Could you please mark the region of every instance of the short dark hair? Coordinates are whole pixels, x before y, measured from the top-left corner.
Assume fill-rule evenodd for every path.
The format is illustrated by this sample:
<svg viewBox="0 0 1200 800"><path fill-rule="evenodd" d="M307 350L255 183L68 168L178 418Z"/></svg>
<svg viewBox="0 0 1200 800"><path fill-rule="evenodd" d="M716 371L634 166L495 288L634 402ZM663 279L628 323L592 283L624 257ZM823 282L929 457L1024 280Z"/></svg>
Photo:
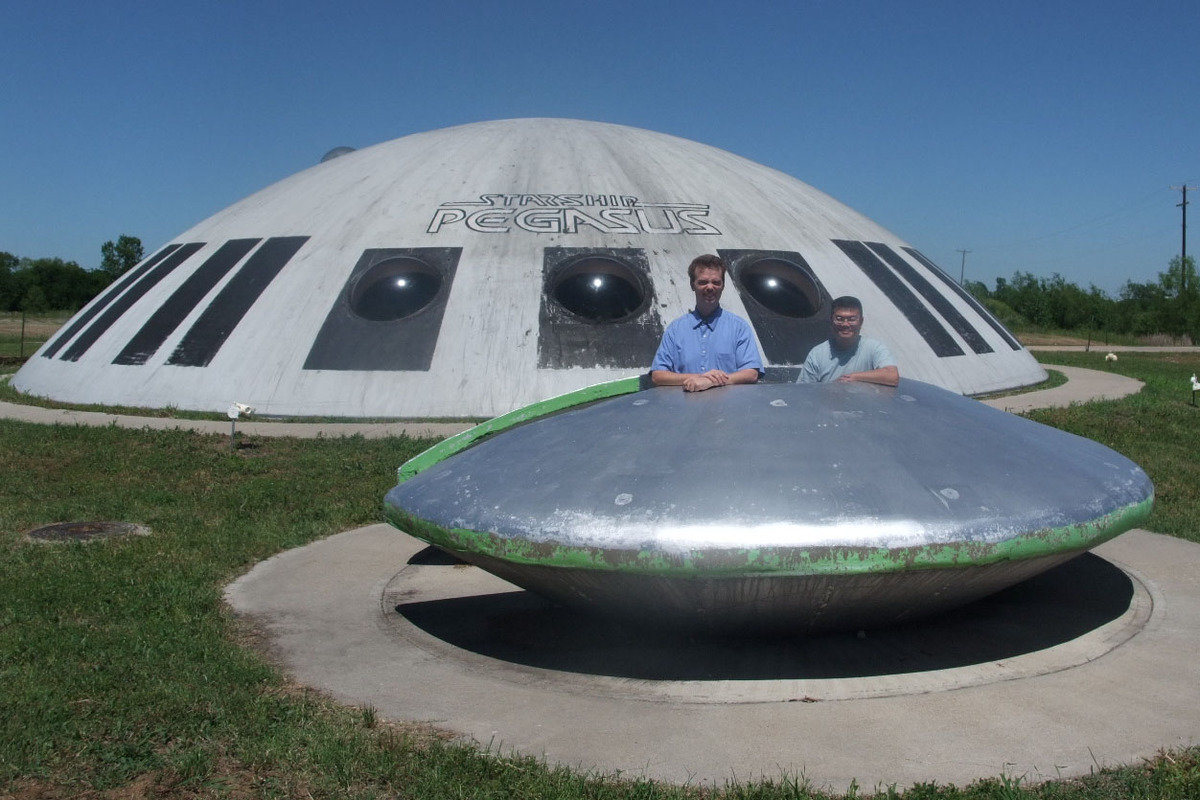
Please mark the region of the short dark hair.
<svg viewBox="0 0 1200 800"><path fill-rule="evenodd" d="M695 258L688 267L689 284L694 285L696 274L700 269L720 269L723 281L726 273L726 266L723 260L719 256L712 254L705 254Z"/></svg>
<svg viewBox="0 0 1200 800"><path fill-rule="evenodd" d="M838 309L851 309L856 310L861 317L863 314L862 302L856 297L847 295L841 296L833 300L831 306L831 315Z"/></svg>

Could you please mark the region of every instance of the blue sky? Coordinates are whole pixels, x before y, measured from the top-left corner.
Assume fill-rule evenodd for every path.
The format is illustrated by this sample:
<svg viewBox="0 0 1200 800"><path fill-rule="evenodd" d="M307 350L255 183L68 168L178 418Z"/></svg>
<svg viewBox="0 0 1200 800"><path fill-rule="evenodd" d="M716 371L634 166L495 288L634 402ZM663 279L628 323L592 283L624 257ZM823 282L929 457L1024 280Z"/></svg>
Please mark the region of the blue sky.
<svg viewBox="0 0 1200 800"><path fill-rule="evenodd" d="M1200 3L1191 2L624 2L339 2L0 2L5 35L0 62L0 248L21 256L58 256L96 267L102 243L123 233L139 236L150 250L252 192L314 164L334 145L366 146L421 131L488 119L547 116L614 122L673 134L723 148L788 173L862 212L920 249L956 276L966 248L966 276L989 283L1018 269L1116 292L1126 279L1151 280L1180 249L1179 184L1200 185ZM1197 233L1189 251L1200 254L1200 191L1191 209Z"/></svg>

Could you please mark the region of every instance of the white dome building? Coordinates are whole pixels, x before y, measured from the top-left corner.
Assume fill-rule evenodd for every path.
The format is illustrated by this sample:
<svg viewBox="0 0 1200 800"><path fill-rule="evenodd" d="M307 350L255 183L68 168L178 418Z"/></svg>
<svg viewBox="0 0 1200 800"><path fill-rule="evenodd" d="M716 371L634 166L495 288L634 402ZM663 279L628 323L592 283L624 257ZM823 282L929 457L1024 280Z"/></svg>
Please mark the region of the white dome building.
<svg viewBox="0 0 1200 800"><path fill-rule="evenodd" d="M718 149L664 134L616 125L559 119L517 119L473 124L409 136L357 151L331 151L322 162L256 193L182 233L82 309L11 381L20 391L69 402L224 411L234 399L268 414L361 417L476 417L496 415L549 396L647 370L665 324L693 306L685 268L696 255L718 252L731 267L722 305L751 321L771 379L793 378L809 349L827 335L830 298L851 293L864 301L867 334L887 342L904 375L970 395L1043 381L1045 372L997 321L918 251L877 224L794 178Z"/></svg>

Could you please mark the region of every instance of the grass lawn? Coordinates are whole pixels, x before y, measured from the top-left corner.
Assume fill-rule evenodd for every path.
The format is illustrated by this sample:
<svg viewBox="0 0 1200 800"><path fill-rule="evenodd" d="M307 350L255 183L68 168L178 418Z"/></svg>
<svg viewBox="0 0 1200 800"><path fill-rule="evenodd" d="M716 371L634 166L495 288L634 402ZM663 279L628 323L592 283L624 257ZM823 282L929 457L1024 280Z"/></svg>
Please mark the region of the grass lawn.
<svg viewBox="0 0 1200 800"><path fill-rule="evenodd" d="M437 731L380 721L370 709L344 708L289 682L250 646L255 637L228 616L221 603L222 586L265 557L329 534L381 520L382 499L400 463L432 442L402 438L329 440L255 439L233 454L223 436L100 428L46 427L0 420L0 798L254 797L555 798L789 798L814 796L800 779L735 785L716 790L594 777L546 766L533 759L503 757L448 742ZM1145 392L1134 398L1030 415L1037 419L1102 441L1144 465L1159 489L1150 528L1195 540L1200 474L1195 457L1200 408L1191 407L1187 379L1200 365L1200 355L1122 353L1113 369L1148 382ZM1000 777L964 787L922 785L881 791L906 798L1200 798L1200 750L1186 750L1092 777L1028 787ZM124 520L146 525L151 536L49 546L27 542L20 534L38 525L71 520ZM1101 354L1041 354L1046 362L1105 368Z"/></svg>
<svg viewBox="0 0 1200 800"><path fill-rule="evenodd" d="M74 312L58 312L30 313L23 316L20 312L0 312L0 357L10 357L29 356L58 330Z"/></svg>
<svg viewBox="0 0 1200 800"><path fill-rule="evenodd" d="M1200 431L1200 406L1191 406L1190 376L1200 370L1200 353L1186 352L1139 353L1123 351L1116 362L1105 362L1103 353L1039 352L1039 360L1046 365L1060 364L1115 372L1142 380L1147 384L1140 394L1118 401L1096 402L1065 409L1037 410L1026 415L1035 420L1096 440L1132 459L1146 470L1155 485L1155 507L1147 527L1152 530L1200 542Z"/></svg>

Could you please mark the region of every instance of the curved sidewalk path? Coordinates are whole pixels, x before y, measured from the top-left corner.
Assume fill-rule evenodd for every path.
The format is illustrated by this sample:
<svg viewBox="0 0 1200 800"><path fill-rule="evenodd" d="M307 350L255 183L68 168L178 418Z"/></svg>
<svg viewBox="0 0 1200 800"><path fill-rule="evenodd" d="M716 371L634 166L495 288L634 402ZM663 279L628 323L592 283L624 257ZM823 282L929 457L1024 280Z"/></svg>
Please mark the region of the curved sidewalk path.
<svg viewBox="0 0 1200 800"><path fill-rule="evenodd" d="M472 427L474 423L464 422L419 422L337 423L271 422L242 419L237 422L237 432L244 436L313 438L334 438L360 435L366 438L384 438L402 435L417 437L447 437ZM168 417L150 417L102 412L55 409L5 402L0 402L0 418L46 424L109 426L132 429L171 430L188 430L200 433L226 435L230 434L230 422L218 420L196 420Z"/></svg>
<svg viewBox="0 0 1200 800"><path fill-rule="evenodd" d="M1020 414L1033 409L1064 407L1083 402L1117 399L1137 393L1144 386L1143 382L1121 375L1098 370L1049 364L1048 369L1059 371L1067 378L1067 382L1057 387L990 399L981 401L992 407Z"/></svg>
<svg viewBox="0 0 1200 800"><path fill-rule="evenodd" d="M995 408L1020 413L1036 408L1063 407L1076 403L1102 399L1117 399L1137 392L1144 386L1140 381L1103 371L1053 365L1053 369L1060 371L1069 379L1063 386L981 401ZM310 423L256 421L238 420L237 429L242 435L266 437L330 438L360 435L366 438L383 438L401 435L445 438L472 427L473 423L465 422ZM0 418L45 424L111 426L133 429L186 430L209 434L229 435L230 422L218 420L194 420L166 417L149 417L101 412L46 408L0 401Z"/></svg>
<svg viewBox="0 0 1200 800"><path fill-rule="evenodd" d="M704 786L786 775L840 792L932 781L961 784L1002 774L1028 782L1087 774L1097 766L1134 763L1164 748L1184 748L1199 741L1200 629L1200 545L1143 531L1131 531L1072 563L1073 574L1024 585L953 617L906 628L789 644L716 648L610 634L572 618L486 573L436 556L425 544L390 526L378 524L337 534L264 560L225 588L227 603L266 635L272 658L292 677L345 703L375 708L383 718L430 724L498 753L521 752L576 769ZM1069 378L1064 386L984 401L1011 412L1123 396L1139 391L1141 382L1102 371L1054 366ZM229 422L129 416L0 403L0 417L50 424L99 425L228 434ZM238 431L255 436L446 436L468 427L468 423L293 423L238 421ZM696 657L705 657L703 674L696 673Z"/></svg>
<svg viewBox="0 0 1200 800"><path fill-rule="evenodd" d="M700 785L786 776L839 792L935 781L960 785L1001 774L1027 782L1089 774L1098 766L1136 763L1164 748L1186 747L1197 741L1200 628L1200 545L1144 531L1130 531L1054 572L947 616L892 630L833 635L810 640L686 641L580 619L473 566L452 561L390 525L378 524L337 534L262 561L225 588L225 598L237 614L254 622L267 639L272 657L294 679L348 704L373 708L384 718L434 726L493 752L527 754L583 771ZM1058 367L1070 378L1062 387L989 401L1000 409L1059 405L1136 393L1141 383L1100 371Z"/></svg>
<svg viewBox="0 0 1200 800"><path fill-rule="evenodd" d="M952 614L893 629L792 641L709 642L608 627L558 609L473 566L457 564L389 525L380 524L341 533L267 559L226 587L225 598L237 615L254 622L272 659L292 678L345 704L374 708L382 718L433 726L496 754L521 753L584 771L704 786L787 775L843 794L855 785L870 792L922 782L965 784L1002 774L1026 783L1089 774L1099 767L1138 763L1164 748L1185 748L1200 741L1200 606L1200 544L1139 530L1130 531L1059 569Z"/></svg>

